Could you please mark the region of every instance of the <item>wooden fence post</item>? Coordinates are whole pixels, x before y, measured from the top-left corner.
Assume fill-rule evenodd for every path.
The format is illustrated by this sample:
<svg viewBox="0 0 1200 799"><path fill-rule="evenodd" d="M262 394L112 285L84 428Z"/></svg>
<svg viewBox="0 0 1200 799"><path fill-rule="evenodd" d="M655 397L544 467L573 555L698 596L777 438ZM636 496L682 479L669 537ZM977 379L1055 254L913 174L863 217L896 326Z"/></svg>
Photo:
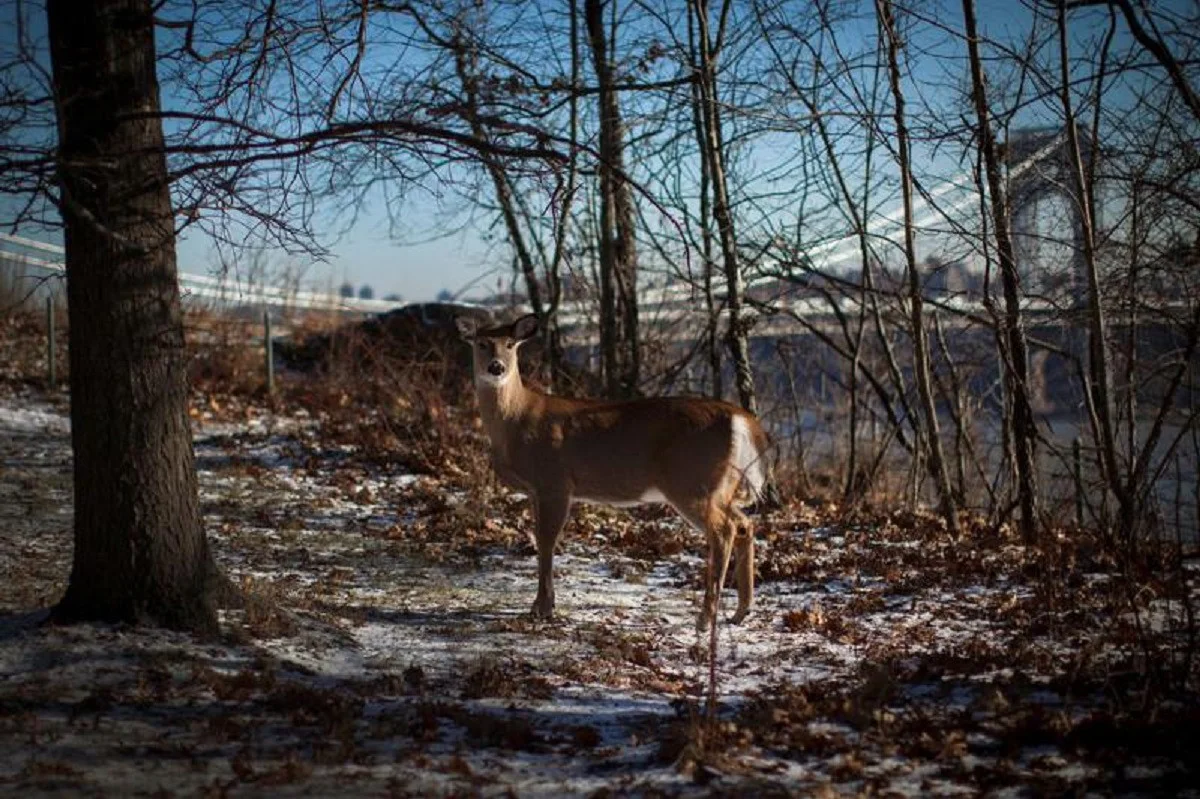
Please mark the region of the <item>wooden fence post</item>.
<svg viewBox="0 0 1200 799"><path fill-rule="evenodd" d="M269 309L263 312L264 332L265 366L266 370L266 389L268 394L274 394L275 381L272 340L271 321Z"/></svg>
<svg viewBox="0 0 1200 799"><path fill-rule="evenodd" d="M1072 442L1073 475L1075 495L1075 521L1078 528L1083 526L1084 507L1082 469L1082 445L1080 437L1076 437Z"/></svg>
<svg viewBox="0 0 1200 799"><path fill-rule="evenodd" d="M53 296L49 295L46 300L47 340L48 384L52 390L57 383L56 364L55 317Z"/></svg>

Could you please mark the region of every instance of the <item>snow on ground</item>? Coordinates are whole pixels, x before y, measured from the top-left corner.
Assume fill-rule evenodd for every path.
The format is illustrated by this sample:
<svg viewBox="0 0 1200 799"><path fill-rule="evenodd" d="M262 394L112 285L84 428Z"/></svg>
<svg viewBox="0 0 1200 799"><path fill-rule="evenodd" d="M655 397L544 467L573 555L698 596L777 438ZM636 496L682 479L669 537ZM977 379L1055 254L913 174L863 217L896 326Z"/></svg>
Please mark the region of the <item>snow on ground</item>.
<svg viewBox="0 0 1200 799"><path fill-rule="evenodd" d="M1028 629L1056 627L1037 591L1019 578L1020 549L1003 540L971 548L892 527L831 528L781 516L760 530L760 585L756 609L742 627L720 626L716 659L693 628L700 595L700 539L666 513L577 510L556 566L559 619L546 624L529 620L536 571L521 498L417 475L323 442L314 419L258 414L237 423L197 423L195 452L206 524L219 562L251 599L245 610L223 611L224 639L205 643L178 634L110 626L44 627L45 610L62 591L69 569L71 516L69 426L62 407L21 395L0 400L0 563L7 580L0 594L0 689L0 786L28 793L266 795L349 793L525 795L873 792L907 795L1182 789L1191 773L1168 751L1130 754L1072 742L1072 732L1108 720L1102 698L1070 693L1061 674L1088 647L1087 631L1030 637ZM712 668L720 713L710 725L700 715Z"/></svg>
<svg viewBox="0 0 1200 799"><path fill-rule="evenodd" d="M69 419L56 409L48 406L41 406L30 408L9 406L0 408L0 423L7 434L17 436L27 436L41 434L51 436L69 435L70 425Z"/></svg>

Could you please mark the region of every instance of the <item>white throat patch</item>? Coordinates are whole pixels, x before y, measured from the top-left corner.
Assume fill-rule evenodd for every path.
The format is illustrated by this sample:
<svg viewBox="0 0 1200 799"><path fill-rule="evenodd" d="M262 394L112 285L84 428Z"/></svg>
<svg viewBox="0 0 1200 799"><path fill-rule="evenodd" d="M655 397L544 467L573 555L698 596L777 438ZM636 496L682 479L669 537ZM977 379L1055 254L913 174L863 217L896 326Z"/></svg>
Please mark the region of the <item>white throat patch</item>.
<svg viewBox="0 0 1200 799"><path fill-rule="evenodd" d="M512 369L507 369L501 376L495 376L485 372L476 372L475 379L477 384L491 388L499 388L506 384L517 372Z"/></svg>

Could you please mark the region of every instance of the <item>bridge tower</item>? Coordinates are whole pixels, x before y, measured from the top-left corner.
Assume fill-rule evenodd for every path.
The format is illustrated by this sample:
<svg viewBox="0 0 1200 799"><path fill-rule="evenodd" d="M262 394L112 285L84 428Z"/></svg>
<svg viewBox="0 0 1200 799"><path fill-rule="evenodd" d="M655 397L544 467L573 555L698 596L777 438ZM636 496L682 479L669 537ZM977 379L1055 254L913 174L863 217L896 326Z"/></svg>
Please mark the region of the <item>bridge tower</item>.
<svg viewBox="0 0 1200 799"><path fill-rule="evenodd" d="M1009 199L1015 256L1025 295L1056 299L1067 304L1079 304L1086 289L1082 242L1083 228L1079 205L1074 198L1078 189L1065 128L1025 128L1013 131L1008 140L1005 155L1009 178ZM1085 169L1090 162L1095 149L1089 136L1080 128L1079 133Z"/></svg>

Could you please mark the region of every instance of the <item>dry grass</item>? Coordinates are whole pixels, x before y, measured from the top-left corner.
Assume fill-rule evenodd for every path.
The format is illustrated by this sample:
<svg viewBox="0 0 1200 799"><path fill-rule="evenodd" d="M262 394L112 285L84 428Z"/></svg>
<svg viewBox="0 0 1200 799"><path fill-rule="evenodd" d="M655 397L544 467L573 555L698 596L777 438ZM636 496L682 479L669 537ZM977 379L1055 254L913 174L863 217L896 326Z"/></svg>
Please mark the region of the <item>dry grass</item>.
<svg viewBox="0 0 1200 799"><path fill-rule="evenodd" d="M18 311L10 313L0 313L0 390L14 390L20 388L47 389L48 369L48 337L45 310ZM59 386L65 386L69 375L66 314L61 309L56 312L56 347L55 360L56 376Z"/></svg>

